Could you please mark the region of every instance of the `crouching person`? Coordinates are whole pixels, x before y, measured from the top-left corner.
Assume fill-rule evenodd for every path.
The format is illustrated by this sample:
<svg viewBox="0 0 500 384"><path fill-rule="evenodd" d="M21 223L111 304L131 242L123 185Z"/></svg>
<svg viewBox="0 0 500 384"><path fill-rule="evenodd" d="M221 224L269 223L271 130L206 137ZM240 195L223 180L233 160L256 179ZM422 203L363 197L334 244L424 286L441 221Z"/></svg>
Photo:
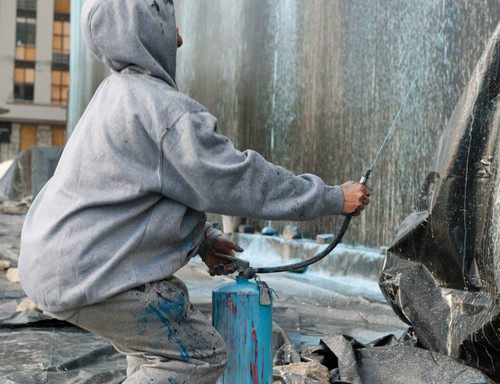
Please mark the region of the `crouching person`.
<svg viewBox="0 0 500 384"><path fill-rule="evenodd" d="M172 0L87 0L82 10L82 33L86 46L111 69L111 75L102 82L81 118L65 148L54 175L33 202L23 227L19 265L20 278L27 295L44 311L108 339L118 351L126 355L128 366L126 383L214 383L227 365L227 350L221 337L207 320L190 302L186 286L172 275L196 255L204 260L211 275L232 273L228 260L216 257L215 253L230 255L243 250L207 225L205 212L273 220L309 220L342 212L358 214L370 200L368 188L353 182L331 187L318 177L310 174L297 176L265 160L255 151L238 152L229 140L216 132L216 119L200 104L178 91L175 79L177 49L182 40L177 32Z"/></svg>

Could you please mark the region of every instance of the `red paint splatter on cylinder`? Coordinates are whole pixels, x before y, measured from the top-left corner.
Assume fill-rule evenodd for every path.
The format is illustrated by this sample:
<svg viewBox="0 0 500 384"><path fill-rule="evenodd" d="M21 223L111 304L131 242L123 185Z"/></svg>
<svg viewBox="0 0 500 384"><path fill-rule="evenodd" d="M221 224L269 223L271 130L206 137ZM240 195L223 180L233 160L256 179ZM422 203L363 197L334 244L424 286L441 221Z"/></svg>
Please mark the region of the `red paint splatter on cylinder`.
<svg viewBox="0 0 500 384"><path fill-rule="evenodd" d="M236 304L234 303L232 295L229 295L227 302L230 307L231 307L231 311L233 315L234 317L236 313Z"/></svg>
<svg viewBox="0 0 500 384"><path fill-rule="evenodd" d="M247 338L247 323L245 320L244 325L244 343L246 346Z"/></svg>
<svg viewBox="0 0 500 384"><path fill-rule="evenodd" d="M256 332L254 328L254 323L252 320L252 338L254 350L253 348L251 352L252 354L252 360L250 364L251 373L252 381L254 384L258 384L259 382L258 365L258 342Z"/></svg>

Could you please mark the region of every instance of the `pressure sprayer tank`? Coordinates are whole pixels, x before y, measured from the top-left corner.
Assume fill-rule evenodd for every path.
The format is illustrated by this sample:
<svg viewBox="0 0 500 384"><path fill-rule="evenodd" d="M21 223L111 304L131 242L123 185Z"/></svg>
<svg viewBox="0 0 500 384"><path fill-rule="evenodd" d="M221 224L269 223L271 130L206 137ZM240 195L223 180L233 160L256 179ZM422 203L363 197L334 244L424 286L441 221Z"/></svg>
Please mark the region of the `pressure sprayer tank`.
<svg viewBox="0 0 500 384"><path fill-rule="evenodd" d="M266 283L255 284L242 277L236 277L236 283L230 283L217 288L213 292L213 325L222 336L228 348L229 356L228 366L223 374L218 380L217 384L272 384L272 298Z"/></svg>

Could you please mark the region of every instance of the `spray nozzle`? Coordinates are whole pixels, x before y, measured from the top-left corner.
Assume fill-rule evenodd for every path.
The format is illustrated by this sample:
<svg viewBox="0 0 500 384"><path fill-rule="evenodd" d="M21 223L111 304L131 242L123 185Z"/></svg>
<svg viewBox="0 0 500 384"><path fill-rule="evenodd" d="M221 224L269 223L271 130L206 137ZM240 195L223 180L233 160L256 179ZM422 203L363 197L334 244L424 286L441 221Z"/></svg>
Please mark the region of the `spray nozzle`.
<svg viewBox="0 0 500 384"><path fill-rule="evenodd" d="M372 169L371 168L367 168L365 172L361 178L359 182L364 185L366 185L367 182Z"/></svg>

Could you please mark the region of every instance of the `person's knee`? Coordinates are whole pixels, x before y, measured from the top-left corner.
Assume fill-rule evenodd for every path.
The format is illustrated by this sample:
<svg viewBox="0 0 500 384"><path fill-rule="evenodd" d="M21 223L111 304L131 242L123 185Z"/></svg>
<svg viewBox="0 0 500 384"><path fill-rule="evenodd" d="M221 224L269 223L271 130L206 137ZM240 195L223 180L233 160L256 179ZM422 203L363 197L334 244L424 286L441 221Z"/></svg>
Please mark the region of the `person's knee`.
<svg viewBox="0 0 500 384"><path fill-rule="evenodd" d="M229 356L227 346L222 342L220 346L214 350L214 357L212 361L211 360L211 364L218 372L220 377L228 365L228 360Z"/></svg>
<svg viewBox="0 0 500 384"><path fill-rule="evenodd" d="M226 345L224 344L223 352L221 352L221 360L224 367L227 367L228 361L228 350Z"/></svg>
<svg viewBox="0 0 500 384"><path fill-rule="evenodd" d="M228 360L228 349L225 343L223 341L221 345L217 354L218 356L218 360L219 360L221 365L227 366Z"/></svg>

